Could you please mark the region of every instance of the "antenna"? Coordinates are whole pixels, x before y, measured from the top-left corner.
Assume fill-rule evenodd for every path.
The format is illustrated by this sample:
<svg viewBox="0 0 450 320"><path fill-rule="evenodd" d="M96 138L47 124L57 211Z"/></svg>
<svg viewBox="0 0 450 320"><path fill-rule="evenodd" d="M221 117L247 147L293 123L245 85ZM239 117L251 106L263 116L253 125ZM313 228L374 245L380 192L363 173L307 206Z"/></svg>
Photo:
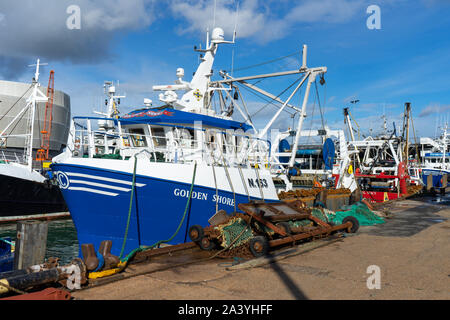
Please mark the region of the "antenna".
<svg viewBox="0 0 450 320"><path fill-rule="evenodd" d="M239 1L237 1L236 11L235 24L234 29L233 38L232 42L234 43L236 38L237 22L238 22L239 6Z"/></svg>
<svg viewBox="0 0 450 320"><path fill-rule="evenodd" d="M38 63L34 64L28 65L28 67L36 67L35 76L34 78L36 82L38 82L39 76L39 67L41 66L48 65L48 63L40 63L40 59L38 57L37 62Z"/></svg>
<svg viewBox="0 0 450 320"><path fill-rule="evenodd" d="M234 66L234 48L232 48L232 52L231 63L231 76L233 76Z"/></svg>
<svg viewBox="0 0 450 320"><path fill-rule="evenodd" d="M302 65L300 69L307 69L307 65L306 67L307 61L307 45L305 44L303 45L302 56Z"/></svg>
<svg viewBox="0 0 450 320"><path fill-rule="evenodd" d="M215 26L215 24L216 10L217 0L215 0L214 3L213 19L213 30Z"/></svg>

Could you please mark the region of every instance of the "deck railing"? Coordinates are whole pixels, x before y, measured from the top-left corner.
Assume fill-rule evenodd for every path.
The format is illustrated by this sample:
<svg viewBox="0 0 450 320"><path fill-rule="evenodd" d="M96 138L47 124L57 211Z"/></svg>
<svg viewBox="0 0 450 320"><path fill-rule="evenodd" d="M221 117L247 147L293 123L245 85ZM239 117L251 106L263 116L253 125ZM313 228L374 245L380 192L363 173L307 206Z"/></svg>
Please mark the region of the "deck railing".
<svg viewBox="0 0 450 320"><path fill-rule="evenodd" d="M91 117L75 117L69 137L71 142L68 146L74 157L128 159L144 149L150 161L162 162L181 163L196 161L202 161L210 164L231 166L236 165L253 165L268 166L270 157L270 141L257 138L231 130L224 131L213 128L189 127L179 125L159 124L146 124L130 127L126 120L110 119ZM106 119L115 125L104 129L97 128L98 120L104 124ZM151 128L166 128L163 134L152 134ZM145 128L148 134L136 133L129 130Z"/></svg>

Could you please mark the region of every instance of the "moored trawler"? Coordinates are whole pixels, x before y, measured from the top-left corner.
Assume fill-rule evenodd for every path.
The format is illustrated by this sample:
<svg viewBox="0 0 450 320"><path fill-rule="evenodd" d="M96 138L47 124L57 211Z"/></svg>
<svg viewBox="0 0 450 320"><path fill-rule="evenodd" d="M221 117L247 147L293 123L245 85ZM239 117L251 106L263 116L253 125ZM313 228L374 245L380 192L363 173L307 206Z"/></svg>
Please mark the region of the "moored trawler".
<svg viewBox="0 0 450 320"><path fill-rule="evenodd" d="M450 153L447 152L448 146L448 141L447 124L442 129L442 136L434 142L430 139L424 140L433 142L431 150L421 151L423 160L422 163L410 166L409 171L410 175L420 181L426 186L430 175L432 187L437 188L445 188L447 184L444 178L444 175L450 176Z"/></svg>
<svg viewBox="0 0 450 320"><path fill-rule="evenodd" d="M170 243L174 244L189 241L188 234L189 227L196 224L205 225L214 214L222 209L230 213L237 211L239 203L255 200L278 201L277 193L269 170L270 142L248 133L250 125L232 119L229 113L216 114L210 106L210 100L215 91L222 89L210 87L211 68L219 45L225 42L222 29L216 28L213 33L191 82L182 81L184 72L180 67L177 71L178 80L175 85L155 86L154 90L164 91L159 98L164 104L158 108L147 107L119 117L115 109L115 103L112 95L109 111L106 117L73 117L67 151L53 159L52 169L61 189L76 227L79 244L92 243L97 249L102 240L112 240L112 255L127 254L137 247L154 244L158 241L171 238ZM179 100L175 90L182 90L186 93Z"/></svg>
<svg viewBox="0 0 450 320"><path fill-rule="evenodd" d="M65 143L68 135L70 108L70 101L69 96L53 88L54 82L49 80L47 95L43 93L39 81L39 71L40 63L38 59L32 84L27 84L5 81L0 81L0 96L2 101L0 111L0 221L8 221L51 214L62 213L68 211L58 185L50 179L45 163L49 163L51 156L60 151ZM50 79L53 79L53 70L50 74Z"/></svg>

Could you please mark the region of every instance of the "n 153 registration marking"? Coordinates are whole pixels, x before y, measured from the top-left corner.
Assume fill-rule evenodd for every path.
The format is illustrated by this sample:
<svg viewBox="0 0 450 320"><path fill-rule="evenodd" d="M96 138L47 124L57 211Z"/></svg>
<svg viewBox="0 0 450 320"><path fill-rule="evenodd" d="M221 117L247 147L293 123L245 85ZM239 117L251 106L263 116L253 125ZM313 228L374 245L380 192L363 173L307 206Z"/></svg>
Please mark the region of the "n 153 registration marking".
<svg viewBox="0 0 450 320"><path fill-rule="evenodd" d="M266 179L258 179L248 178L248 183L249 187L254 188L260 188L258 187L264 188L268 188L268 183Z"/></svg>

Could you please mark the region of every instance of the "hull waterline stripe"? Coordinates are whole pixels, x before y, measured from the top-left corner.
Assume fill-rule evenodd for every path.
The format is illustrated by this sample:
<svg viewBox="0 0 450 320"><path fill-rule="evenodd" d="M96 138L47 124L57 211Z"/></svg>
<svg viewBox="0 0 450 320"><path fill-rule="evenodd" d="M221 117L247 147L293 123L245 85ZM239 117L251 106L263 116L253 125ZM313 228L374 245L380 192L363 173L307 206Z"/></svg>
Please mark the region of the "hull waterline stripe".
<svg viewBox="0 0 450 320"><path fill-rule="evenodd" d="M70 180L70 183L83 184L104 188L106 188L120 191L129 192L131 189L119 187L109 185L98 183L86 181L80 180Z"/></svg>
<svg viewBox="0 0 450 320"><path fill-rule="evenodd" d="M93 179L100 180L117 183L129 185L131 186L133 182L121 180L110 178L103 177L85 174L70 172L65 173L69 176L80 177L89 178ZM141 183L136 183L135 185L141 187L146 185Z"/></svg>
<svg viewBox="0 0 450 320"><path fill-rule="evenodd" d="M98 190L89 188L81 187L69 187L68 190L81 191L83 191L88 192L101 194L111 196L117 196L118 194L119 193L115 193Z"/></svg>

